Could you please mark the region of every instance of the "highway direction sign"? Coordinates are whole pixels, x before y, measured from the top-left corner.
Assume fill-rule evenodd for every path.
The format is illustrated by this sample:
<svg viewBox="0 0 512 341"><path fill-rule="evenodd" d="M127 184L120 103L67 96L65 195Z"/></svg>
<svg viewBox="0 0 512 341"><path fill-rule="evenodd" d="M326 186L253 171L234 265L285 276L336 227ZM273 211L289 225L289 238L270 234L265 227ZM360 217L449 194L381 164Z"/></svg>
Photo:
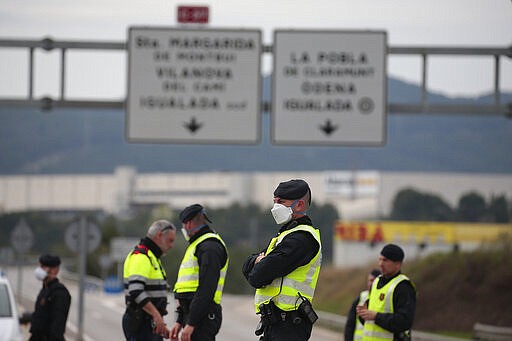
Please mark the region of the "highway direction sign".
<svg viewBox="0 0 512 341"><path fill-rule="evenodd" d="M129 29L128 48L129 61L126 130L127 139L131 142L194 143L229 143L252 144L259 142L261 119L261 81L260 68L262 47L261 42L261 32L257 30L221 30L133 27Z"/></svg>
<svg viewBox="0 0 512 341"><path fill-rule="evenodd" d="M385 143L386 121L386 33L378 31L314 31L276 30L274 41L273 91L272 102L272 139L275 144L361 145L381 145Z"/></svg>

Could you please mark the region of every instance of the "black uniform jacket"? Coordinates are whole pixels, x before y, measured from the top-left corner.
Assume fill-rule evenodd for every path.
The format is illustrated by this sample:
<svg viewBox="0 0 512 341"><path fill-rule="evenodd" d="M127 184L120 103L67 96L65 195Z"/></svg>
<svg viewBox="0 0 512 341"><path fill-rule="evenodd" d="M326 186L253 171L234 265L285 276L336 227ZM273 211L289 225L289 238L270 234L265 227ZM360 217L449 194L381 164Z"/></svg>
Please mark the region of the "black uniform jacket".
<svg viewBox="0 0 512 341"><path fill-rule="evenodd" d="M195 326L211 312L212 308L215 304L213 300L217 287L220 275L220 271L224 266L227 260L227 251L221 242L214 238L208 238L197 245L195 256L197 257L199 266L199 286L196 292L188 293L175 293L175 297L180 303L182 310L180 309L177 321L183 324L187 324ZM206 233L215 232L208 225L190 238L189 243L193 242L198 238ZM187 313L187 319L185 322L183 313Z"/></svg>
<svg viewBox="0 0 512 341"><path fill-rule="evenodd" d="M344 341L353 341L355 332L356 322L357 317L356 308L359 303L360 298L359 294L354 301L353 301L350 309L347 314L347 319L345 324L344 335Z"/></svg>
<svg viewBox="0 0 512 341"><path fill-rule="evenodd" d="M302 231L298 231L287 235L274 249L259 262L255 265L255 260L259 254L254 254L248 257L243 266L242 271L250 285L256 288L260 288L269 284L276 278L283 277L295 270L298 267L308 264L316 255L320 247L319 243L316 240L309 232ZM308 216L304 216L296 220L293 220L282 226L279 232L280 233L293 228L299 225L307 225L312 226L311 220Z"/></svg>
<svg viewBox="0 0 512 341"><path fill-rule="evenodd" d="M42 336L46 336L48 340L64 340L65 328L71 301L71 297L65 286L56 279L53 280L44 285L38 295L35 305L35 310L32 315L31 320L31 326L30 331L35 339Z"/></svg>

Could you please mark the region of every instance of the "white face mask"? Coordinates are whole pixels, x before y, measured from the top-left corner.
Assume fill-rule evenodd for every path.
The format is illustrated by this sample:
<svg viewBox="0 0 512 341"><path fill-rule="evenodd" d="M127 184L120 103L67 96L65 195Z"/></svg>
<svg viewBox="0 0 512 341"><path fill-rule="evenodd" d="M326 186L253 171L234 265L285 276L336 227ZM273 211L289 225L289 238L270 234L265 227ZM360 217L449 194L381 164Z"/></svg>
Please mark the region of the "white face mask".
<svg viewBox="0 0 512 341"><path fill-rule="evenodd" d="M188 241L189 241L190 238L186 229L185 228L181 228L181 231L185 240Z"/></svg>
<svg viewBox="0 0 512 341"><path fill-rule="evenodd" d="M37 267L34 271L34 275L38 280L42 281L46 278L48 274L47 273L43 268L39 267Z"/></svg>
<svg viewBox="0 0 512 341"><path fill-rule="evenodd" d="M288 207L281 204L275 203L274 204L271 210L271 213L273 217L277 224L284 224L290 221L292 218L293 211L291 207Z"/></svg>

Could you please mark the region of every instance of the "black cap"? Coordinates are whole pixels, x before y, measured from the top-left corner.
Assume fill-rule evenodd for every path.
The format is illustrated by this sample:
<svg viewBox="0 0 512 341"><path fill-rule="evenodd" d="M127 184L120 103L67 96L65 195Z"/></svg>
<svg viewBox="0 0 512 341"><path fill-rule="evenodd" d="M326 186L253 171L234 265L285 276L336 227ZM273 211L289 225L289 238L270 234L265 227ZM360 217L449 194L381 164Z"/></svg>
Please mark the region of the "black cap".
<svg viewBox="0 0 512 341"><path fill-rule="evenodd" d="M207 221L211 223L211 220L207 217L205 208L199 204L193 204L183 209L179 215L180 220L183 224L189 221L194 218L197 214L202 213Z"/></svg>
<svg viewBox="0 0 512 341"><path fill-rule="evenodd" d="M371 275L374 277L378 277L381 273L379 269L374 269L370 272L370 276Z"/></svg>
<svg viewBox="0 0 512 341"><path fill-rule="evenodd" d="M311 204L311 192L308 184L304 180L298 179L295 179L284 182L281 182L278 186L274 192L274 197L278 197L284 199L290 200L294 200L299 199L303 197L309 192L310 194L309 198L308 203Z"/></svg>
<svg viewBox="0 0 512 341"><path fill-rule="evenodd" d="M48 254L44 254L39 257L39 261L42 266L52 267L56 267L60 265L61 263L60 257Z"/></svg>
<svg viewBox="0 0 512 341"><path fill-rule="evenodd" d="M388 244L381 250L381 255L392 261L403 261L404 257L404 253L402 249L398 245L392 244Z"/></svg>

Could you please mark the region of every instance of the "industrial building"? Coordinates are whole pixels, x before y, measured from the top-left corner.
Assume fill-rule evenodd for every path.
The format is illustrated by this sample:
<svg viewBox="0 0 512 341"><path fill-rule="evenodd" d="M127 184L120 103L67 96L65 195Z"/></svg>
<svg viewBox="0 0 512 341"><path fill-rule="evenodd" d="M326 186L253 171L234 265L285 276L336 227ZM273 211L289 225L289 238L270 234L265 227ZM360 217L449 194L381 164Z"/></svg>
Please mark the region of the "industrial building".
<svg viewBox="0 0 512 341"><path fill-rule="evenodd" d="M130 209L131 205L165 204L173 208L179 209L193 202L198 202L208 207L215 208L226 207L234 203L252 203L270 207L272 202L272 193L279 182L294 178L303 178L311 185L313 201L318 204L333 204L343 219L371 219L386 216L390 213L394 196L402 189L409 188L439 196L454 208L460 197L470 192L476 192L488 199L492 196L502 195L512 199L512 174L442 173L418 173L384 172L368 170L349 171L343 170L331 170L312 172L211 172L185 173L139 173L133 167L119 167L111 174L88 174L14 175L0 176L0 212L5 213L32 210L55 211L72 211L83 210L104 211L110 214L118 215Z"/></svg>

